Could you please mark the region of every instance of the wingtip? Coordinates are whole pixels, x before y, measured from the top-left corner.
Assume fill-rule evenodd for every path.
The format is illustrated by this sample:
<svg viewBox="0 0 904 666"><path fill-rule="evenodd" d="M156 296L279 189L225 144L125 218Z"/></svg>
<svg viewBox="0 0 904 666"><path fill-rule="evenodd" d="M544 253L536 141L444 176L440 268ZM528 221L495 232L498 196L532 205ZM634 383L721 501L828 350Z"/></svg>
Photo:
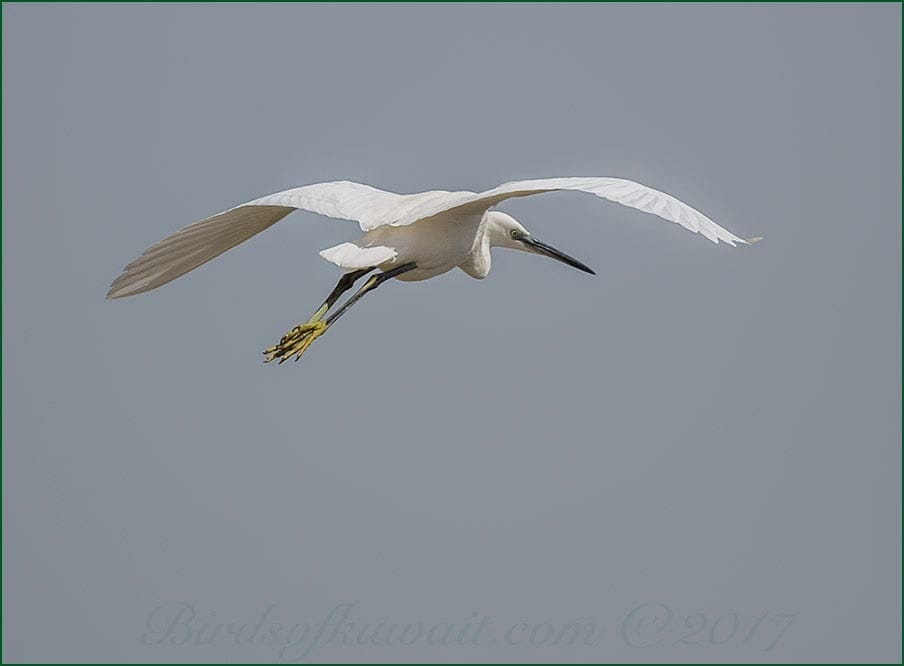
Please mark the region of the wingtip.
<svg viewBox="0 0 904 666"><path fill-rule="evenodd" d="M131 295L136 292L130 291L127 286L125 287L114 282L109 288L105 298L107 300L116 300Z"/></svg>
<svg viewBox="0 0 904 666"><path fill-rule="evenodd" d="M754 237L746 239L746 243L751 245L757 243L762 240L763 240L763 237Z"/></svg>

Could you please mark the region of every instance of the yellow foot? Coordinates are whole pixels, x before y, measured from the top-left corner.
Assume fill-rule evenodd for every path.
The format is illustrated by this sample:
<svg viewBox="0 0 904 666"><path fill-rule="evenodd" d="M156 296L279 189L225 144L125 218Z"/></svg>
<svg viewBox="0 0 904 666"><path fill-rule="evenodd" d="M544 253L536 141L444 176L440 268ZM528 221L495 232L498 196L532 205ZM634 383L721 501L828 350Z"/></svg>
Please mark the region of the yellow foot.
<svg viewBox="0 0 904 666"><path fill-rule="evenodd" d="M322 321L311 321L304 324L300 324L289 331L282 337L278 344L264 350L265 362L270 362L278 358L280 364L287 360L294 355L296 362L315 339L324 333L327 325Z"/></svg>

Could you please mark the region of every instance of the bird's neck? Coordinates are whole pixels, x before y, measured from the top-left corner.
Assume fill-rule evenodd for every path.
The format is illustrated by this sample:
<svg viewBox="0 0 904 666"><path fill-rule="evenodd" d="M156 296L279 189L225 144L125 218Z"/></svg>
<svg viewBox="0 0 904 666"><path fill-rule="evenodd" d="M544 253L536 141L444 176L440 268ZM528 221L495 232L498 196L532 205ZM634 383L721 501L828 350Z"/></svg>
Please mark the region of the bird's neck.
<svg viewBox="0 0 904 666"><path fill-rule="evenodd" d="M469 276L481 279L486 277L490 271L491 265L491 254L490 249L492 245L492 238L491 225L488 224L486 215L483 217L477 228L467 260L460 266Z"/></svg>

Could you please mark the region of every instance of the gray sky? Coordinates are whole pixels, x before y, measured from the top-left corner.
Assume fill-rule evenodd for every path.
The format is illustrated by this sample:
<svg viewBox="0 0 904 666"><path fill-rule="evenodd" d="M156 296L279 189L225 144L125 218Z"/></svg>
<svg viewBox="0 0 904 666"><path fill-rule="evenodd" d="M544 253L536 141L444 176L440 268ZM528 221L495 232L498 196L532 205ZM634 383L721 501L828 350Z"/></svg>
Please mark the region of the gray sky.
<svg viewBox="0 0 904 666"><path fill-rule="evenodd" d="M4 661L818 661L901 660L900 5L573 6L3 5L3 337ZM573 175L629 177L680 197L738 235L767 237L755 248L718 247L675 226L587 195L554 194L502 206L538 235L597 269L596 278L540 258L497 250L491 277L480 283L457 271L424 284L388 284L360 304L295 366L264 366L259 352L318 305L338 275L315 251L356 236L354 225L301 212L186 278L132 300L105 302L108 283L146 246L196 219L270 192L325 179L354 179L396 191L487 187L517 178ZM441 644L446 622L471 632Z"/></svg>

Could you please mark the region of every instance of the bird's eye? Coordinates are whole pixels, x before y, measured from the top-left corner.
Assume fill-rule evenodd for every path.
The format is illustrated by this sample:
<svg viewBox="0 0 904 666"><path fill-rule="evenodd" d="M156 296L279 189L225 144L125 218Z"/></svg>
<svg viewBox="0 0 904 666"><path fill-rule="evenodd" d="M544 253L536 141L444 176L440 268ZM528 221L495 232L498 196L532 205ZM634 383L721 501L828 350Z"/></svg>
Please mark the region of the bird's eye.
<svg viewBox="0 0 904 666"><path fill-rule="evenodd" d="M517 230L512 230L511 232L511 236L513 239L517 239L519 234Z"/></svg>

